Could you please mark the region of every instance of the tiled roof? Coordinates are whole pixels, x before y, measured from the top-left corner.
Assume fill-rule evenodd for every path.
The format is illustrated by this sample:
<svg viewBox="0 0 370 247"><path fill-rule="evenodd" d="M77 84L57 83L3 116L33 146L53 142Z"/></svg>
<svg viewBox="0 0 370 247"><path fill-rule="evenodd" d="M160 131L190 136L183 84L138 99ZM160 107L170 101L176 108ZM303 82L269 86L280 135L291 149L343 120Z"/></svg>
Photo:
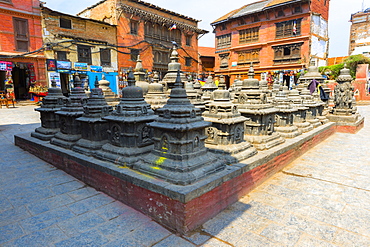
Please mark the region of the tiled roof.
<svg viewBox="0 0 370 247"><path fill-rule="evenodd" d="M210 24L213 24L242 16L244 16L253 13L262 11L267 8L270 8L276 5L282 4L290 2L298 2L302 0L261 0L263 1L258 1L244 6L238 9L234 10L223 16L219 18L215 21Z"/></svg>
<svg viewBox="0 0 370 247"><path fill-rule="evenodd" d="M198 52L201 56L214 57L215 55L215 48L213 47L203 47L199 46L198 48Z"/></svg>

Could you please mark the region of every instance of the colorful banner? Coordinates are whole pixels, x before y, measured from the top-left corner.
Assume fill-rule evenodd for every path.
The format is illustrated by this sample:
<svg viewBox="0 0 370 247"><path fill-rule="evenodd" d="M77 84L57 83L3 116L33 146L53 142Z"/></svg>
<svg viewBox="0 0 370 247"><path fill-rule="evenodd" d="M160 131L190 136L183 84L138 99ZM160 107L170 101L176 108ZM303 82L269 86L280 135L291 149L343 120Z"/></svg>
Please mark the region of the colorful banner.
<svg viewBox="0 0 370 247"><path fill-rule="evenodd" d="M60 70L71 70L72 68L72 63L69 61L57 61L57 69Z"/></svg>
<svg viewBox="0 0 370 247"><path fill-rule="evenodd" d="M2 61L0 61L0 71L12 71L12 62Z"/></svg>
<svg viewBox="0 0 370 247"><path fill-rule="evenodd" d="M47 71L56 71L57 69L56 64L56 60L54 59L47 59L46 62L47 67Z"/></svg>
<svg viewBox="0 0 370 247"><path fill-rule="evenodd" d="M95 66L91 65L90 68L91 72L102 72L103 70L102 66Z"/></svg>
<svg viewBox="0 0 370 247"><path fill-rule="evenodd" d="M74 68L75 70L86 71L88 70L88 64L86 63L81 63L75 62L74 64Z"/></svg>

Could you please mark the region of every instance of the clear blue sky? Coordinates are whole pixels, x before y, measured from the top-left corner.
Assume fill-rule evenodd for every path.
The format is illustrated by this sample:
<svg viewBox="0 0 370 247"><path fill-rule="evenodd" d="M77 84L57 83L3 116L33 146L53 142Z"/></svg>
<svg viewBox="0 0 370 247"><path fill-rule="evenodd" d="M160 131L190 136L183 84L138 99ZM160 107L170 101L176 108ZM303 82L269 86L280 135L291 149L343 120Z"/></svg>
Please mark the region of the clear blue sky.
<svg viewBox="0 0 370 247"><path fill-rule="evenodd" d="M210 31L210 33L202 37L199 41L199 46L207 46L214 47L214 36L210 23L229 12L242 6L257 1L257 0L202 0L143 0L145 1L175 12L191 17L195 19L202 20L199 24L200 28ZM346 56L348 52L350 25L349 21L352 13L354 13L370 7L370 0L330 0L329 25L329 36L330 40L329 47L329 57ZM57 11L70 14L76 14L87 7L88 7L100 1L98 0L80 0L71 2L70 0L46 0L46 6Z"/></svg>

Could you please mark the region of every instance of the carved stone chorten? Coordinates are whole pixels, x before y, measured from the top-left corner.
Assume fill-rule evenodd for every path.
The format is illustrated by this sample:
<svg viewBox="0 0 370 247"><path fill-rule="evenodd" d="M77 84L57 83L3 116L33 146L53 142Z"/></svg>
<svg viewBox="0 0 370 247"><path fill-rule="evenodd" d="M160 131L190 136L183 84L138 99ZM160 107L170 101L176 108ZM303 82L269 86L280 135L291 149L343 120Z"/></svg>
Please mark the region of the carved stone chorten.
<svg viewBox="0 0 370 247"><path fill-rule="evenodd" d="M148 88L148 92L145 96L145 100L149 105L150 103L151 107L154 111L159 108L163 107L167 102L168 96L164 93L164 89L163 85L159 83L159 79L158 72L154 72L153 81L153 83L149 84Z"/></svg>
<svg viewBox="0 0 370 247"><path fill-rule="evenodd" d="M221 154L226 158L228 163L234 163L248 158L256 154L257 150L248 142L244 141L244 123L247 119L240 114L236 106L230 100L230 92L227 90L220 90L220 89L213 92L214 100L206 105L206 110L203 114L204 120L213 123L211 127L206 128L206 133L208 137L205 142L210 151Z"/></svg>
<svg viewBox="0 0 370 247"><path fill-rule="evenodd" d="M275 97L275 107L280 110L276 113L275 131L279 133L282 137L287 138L293 138L301 134L302 132L298 130L298 126L297 128L293 123L294 119L294 116L298 110L291 105L290 102L286 96L286 92L284 91L280 91Z"/></svg>
<svg viewBox="0 0 370 247"><path fill-rule="evenodd" d="M56 87L56 82L53 78L51 81L51 86L48 90L48 94L45 98L44 96L41 107L34 109L40 113L41 127L36 128L35 131L31 133L31 136L45 141L49 141L59 130L60 132L59 125L59 116L55 112L60 111L63 106L64 102L66 98L62 93L61 89Z"/></svg>
<svg viewBox="0 0 370 247"><path fill-rule="evenodd" d="M149 152L153 147L153 143L151 139L152 135L152 131L148 124L156 119L156 116L148 103L144 100L142 88L135 86L135 79L133 74L131 71L128 76L128 87L122 88L122 97L119 104L116 106L116 110L110 115L102 119L108 121L108 137L109 143L104 144L101 150L95 152L94 156L100 159L110 161L123 166L132 167L135 162L144 154Z"/></svg>
<svg viewBox="0 0 370 247"><path fill-rule="evenodd" d="M286 141L281 137L279 133L274 132L275 115L279 110L266 102L266 95L259 88L259 81L254 78L254 72L253 65L251 65L248 74L250 78L243 80L243 87L237 99L240 113L248 119L245 123L245 139L251 143L259 150L269 149Z"/></svg>
<svg viewBox="0 0 370 247"><path fill-rule="evenodd" d="M359 126L364 120L364 118L360 116L354 104L354 88L352 84L352 78L350 74L350 70L346 67L341 70L339 77L336 80L338 84L334 90L334 102L335 104L333 108L327 116L330 121L335 122L339 125L344 126L348 125L349 126Z"/></svg>
<svg viewBox="0 0 370 247"><path fill-rule="evenodd" d="M318 109L320 106L320 104L315 101L314 101L313 97L310 93L310 92L307 88L303 88L300 95L303 101L303 105L308 108L306 112L306 121L310 123L314 128L321 126L322 124L318 118L317 119L318 113Z"/></svg>
<svg viewBox="0 0 370 247"><path fill-rule="evenodd" d="M71 89L71 94L67 101L65 106L60 109L62 110L55 112L59 117L59 122L60 130L51 140L51 144L57 145L66 148L71 149L74 144L81 138L81 123L76 119L83 115L84 111L83 107L87 100L87 97L84 90L81 86L81 82L79 77L75 75L74 84L74 88Z"/></svg>
<svg viewBox="0 0 370 247"><path fill-rule="evenodd" d="M214 82L214 81L211 75L209 75L205 83L202 87L202 93L203 91L202 100L203 101L206 103L210 102L212 99L212 94L215 90L219 89L218 88Z"/></svg>
<svg viewBox="0 0 370 247"><path fill-rule="evenodd" d="M140 55L138 55L135 69L134 70L134 74L136 82L135 85L142 88L143 89L143 93L144 97L148 92L149 88L149 83L145 80L145 76L146 74L143 67L142 62L141 58L140 60Z"/></svg>
<svg viewBox="0 0 370 247"><path fill-rule="evenodd" d="M310 131L314 128L310 123L306 121L306 112L309 108L304 106L303 104L303 100L299 93L298 89L293 89L289 91L288 99L290 100L291 104L291 106L297 109L293 116L293 124L303 133Z"/></svg>
<svg viewBox="0 0 370 247"><path fill-rule="evenodd" d="M170 97L166 104L163 108L156 110L160 113L157 120L149 124L153 129L154 133L153 137L154 143L154 149L140 161L135 164L134 168L146 174L158 177L171 183L181 185L186 185L194 183L204 178L225 168L225 163L224 161L208 151L204 144L206 137L205 132L205 128L209 127L211 123L205 122L201 116L201 110L193 106L187 96L180 78L180 72L178 72L175 87L171 91Z"/></svg>
<svg viewBox="0 0 370 247"><path fill-rule="evenodd" d="M199 94L200 98L202 96L202 92L201 85L199 81L200 80L195 80L193 87L195 91Z"/></svg>
<svg viewBox="0 0 370 247"><path fill-rule="evenodd" d="M176 86L174 86L177 76L177 72L180 71L181 81L183 82L187 81L186 77L185 76L181 71L181 64L177 61L179 61L179 55L177 51L177 45L174 45L172 49L170 60L170 62L168 65L168 71L161 82L165 84L165 90L170 90Z"/></svg>
<svg viewBox="0 0 370 247"><path fill-rule="evenodd" d="M108 105L104 97L103 91L99 87L99 85L96 81L95 86L91 91L90 97L88 98L87 103L84 107L84 112L83 116L77 119L81 125L81 137L72 148L72 150L84 154L89 155L100 149L104 144L108 142L108 137L107 133L108 125L107 121L101 118L107 116L113 111L113 107Z"/></svg>
<svg viewBox="0 0 370 247"><path fill-rule="evenodd" d="M119 99L111 89L110 86L109 88L110 83L109 81L105 79L105 75L103 73L102 75L102 79L98 81L99 87L100 88L102 89L106 102L110 105L114 106L119 103ZM95 83L95 85L98 79L96 76Z"/></svg>
<svg viewBox="0 0 370 247"><path fill-rule="evenodd" d="M192 82L188 82L186 83L185 84L185 88L187 96L191 103L192 104L197 108L201 109L202 113L205 111L205 104L206 104L201 98L201 94L200 96L194 88Z"/></svg>

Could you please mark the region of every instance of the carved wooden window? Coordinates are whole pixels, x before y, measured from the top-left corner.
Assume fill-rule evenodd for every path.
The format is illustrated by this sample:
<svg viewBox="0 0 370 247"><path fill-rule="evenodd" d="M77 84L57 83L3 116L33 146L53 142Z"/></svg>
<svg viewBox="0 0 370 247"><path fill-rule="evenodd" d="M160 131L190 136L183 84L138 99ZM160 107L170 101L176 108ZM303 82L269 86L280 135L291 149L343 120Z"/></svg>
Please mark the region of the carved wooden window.
<svg viewBox="0 0 370 247"><path fill-rule="evenodd" d="M78 45L77 48L78 58L78 62L82 62L90 64L92 64L91 51L91 47L89 46L82 45Z"/></svg>
<svg viewBox="0 0 370 247"><path fill-rule="evenodd" d="M220 59L220 69L227 69L229 65L229 53L225 54L221 54L219 55Z"/></svg>
<svg viewBox="0 0 370 247"><path fill-rule="evenodd" d="M137 61L138 57L138 56L140 53L140 49L130 49L130 59L133 61Z"/></svg>
<svg viewBox="0 0 370 247"><path fill-rule="evenodd" d="M17 18L13 17L14 32L16 48L17 51L28 51L29 49L29 35L28 24L28 20L26 19Z"/></svg>
<svg viewBox="0 0 370 247"><path fill-rule="evenodd" d="M274 64L282 64L297 63L300 61L301 57L301 47L303 43L301 42L302 43L288 44L290 45L273 46L274 52Z"/></svg>
<svg viewBox="0 0 370 247"><path fill-rule="evenodd" d="M70 19L60 18L59 21L59 26L62 28L68 29L72 29L72 21Z"/></svg>
<svg viewBox="0 0 370 247"><path fill-rule="evenodd" d="M154 64L161 65L167 65L169 62L169 53L167 52L155 50L156 51L153 51L154 60Z"/></svg>
<svg viewBox="0 0 370 247"><path fill-rule="evenodd" d="M301 35L301 19L296 19L292 20L276 23L276 38L284 38L296 36Z"/></svg>
<svg viewBox="0 0 370 247"><path fill-rule="evenodd" d="M130 34L132 34L137 35L138 33L139 23L137 21L131 20L130 23Z"/></svg>
<svg viewBox="0 0 370 247"><path fill-rule="evenodd" d="M227 27L225 23L221 24L220 25L220 30L222 31L227 29Z"/></svg>
<svg viewBox="0 0 370 247"><path fill-rule="evenodd" d="M191 46L192 36L193 35L186 35L186 44L187 46Z"/></svg>
<svg viewBox="0 0 370 247"><path fill-rule="evenodd" d="M294 6L293 10L293 14L298 13L302 13L302 9L301 5L296 5L298 6Z"/></svg>
<svg viewBox="0 0 370 247"><path fill-rule="evenodd" d="M239 31L239 42L240 44L253 42L257 42L259 39L259 27L253 27L255 28L251 28Z"/></svg>
<svg viewBox="0 0 370 247"><path fill-rule="evenodd" d="M67 56L67 52L65 51L59 51L55 52L57 53L57 60L62 61L68 61Z"/></svg>
<svg viewBox="0 0 370 247"><path fill-rule="evenodd" d="M110 49L100 49L100 56L101 66L110 66L111 64L111 53Z"/></svg>
<svg viewBox="0 0 370 247"><path fill-rule="evenodd" d="M225 34L227 35L223 35L216 37L217 43L216 47L217 49L229 47L231 46L231 34Z"/></svg>
<svg viewBox="0 0 370 247"><path fill-rule="evenodd" d="M259 57L260 49L254 49L250 50L238 52L238 65L250 64L250 62L257 63L259 63Z"/></svg>

